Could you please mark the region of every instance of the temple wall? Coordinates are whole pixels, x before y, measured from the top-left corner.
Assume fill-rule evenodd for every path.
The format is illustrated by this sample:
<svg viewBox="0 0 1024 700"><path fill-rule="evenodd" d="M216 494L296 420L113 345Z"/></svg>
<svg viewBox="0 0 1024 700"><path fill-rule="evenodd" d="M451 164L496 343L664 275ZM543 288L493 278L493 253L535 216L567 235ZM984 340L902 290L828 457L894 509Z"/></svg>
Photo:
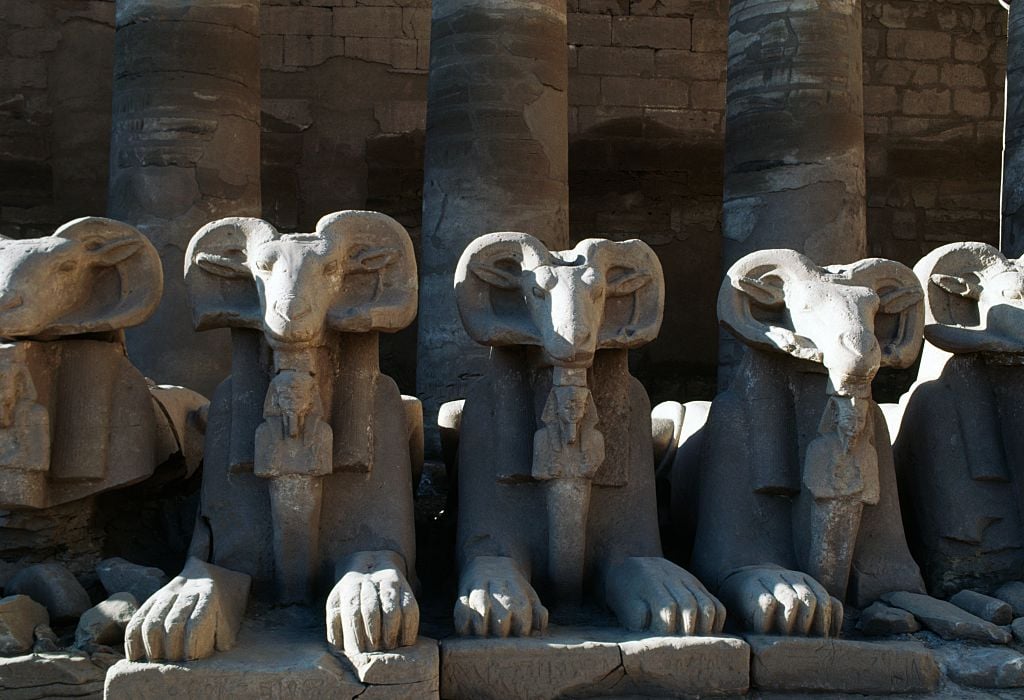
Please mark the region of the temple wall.
<svg viewBox="0 0 1024 700"><path fill-rule="evenodd" d="M668 297L663 335L634 358L634 369L655 399L710 398L714 390L717 336L713 304L719 281L727 0L570 0L568 59L570 63L570 213L573 238L640 236L654 247L666 270ZM427 0L265 0L263 12L263 215L284 229L310 229L322 213L348 207L377 209L398 218L418 243L431 10ZM993 0L864 0L864 57L869 253L912 263L927 251L951 240L997 241L1006 15ZM74 216L105 213L113 48L113 3L106 0L0 0L0 234L15 236L39 235ZM406 392L414 389L416 330L412 328L384 341L385 366Z"/></svg>

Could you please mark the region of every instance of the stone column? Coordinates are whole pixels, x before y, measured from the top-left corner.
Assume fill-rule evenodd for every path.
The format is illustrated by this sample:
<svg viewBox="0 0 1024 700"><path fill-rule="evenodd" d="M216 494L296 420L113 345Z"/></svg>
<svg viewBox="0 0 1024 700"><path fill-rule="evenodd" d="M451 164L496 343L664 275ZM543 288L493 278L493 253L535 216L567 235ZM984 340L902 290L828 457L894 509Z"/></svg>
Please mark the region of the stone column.
<svg viewBox="0 0 1024 700"><path fill-rule="evenodd" d="M432 9L431 51L426 130L421 279L418 333L417 395L424 401L428 454L439 454L435 422L438 407L445 401L464 397L471 382L481 374L489 351L470 340L458 317L452 285L456 263L467 244L482 234L495 231L520 231L534 234L553 250L568 248L568 136L566 4L564 0L435 0Z"/></svg>
<svg viewBox="0 0 1024 700"><path fill-rule="evenodd" d="M142 326L128 331L128 355L143 373L160 383L182 384L210 396L215 386L230 370L230 343L227 331L194 332L183 280L184 252L193 234L205 223L225 216L260 216L260 99L259 0L117 0L109 215L137 226L152 240L164 261L164 299L154 316Z"/></svg>
<svg viewBox="0 0 1024 700"><path fill-rule="evenodd" d="M866 211L864 151L861 2L857 0L732 0L729 17L726 146L724 178L723 269L751 251L772 248L793 248L822 265L858 260L866 255ZM720 391L724 386L740 353L740 346L723 332L720 350Z"/></svg>
<svg viewBox="0 0 1024 700"><path fill-rule="evenodd" d="M1024 255L1024 2L1019 2L1015 5L999 0L1009 12L1007 39L1007 69L1005 99L1003 168L1000 239L1000 248L1009 258L1017 258Z"/></svg>

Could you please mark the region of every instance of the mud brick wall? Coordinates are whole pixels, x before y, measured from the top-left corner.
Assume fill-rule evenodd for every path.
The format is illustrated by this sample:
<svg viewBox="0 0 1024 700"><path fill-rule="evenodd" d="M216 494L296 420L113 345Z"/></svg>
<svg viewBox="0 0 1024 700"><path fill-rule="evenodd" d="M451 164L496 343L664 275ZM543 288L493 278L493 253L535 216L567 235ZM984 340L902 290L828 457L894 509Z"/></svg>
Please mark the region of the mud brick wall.
<svg viewBox="0 0 1024 700"><path fill-rule="evenodd" d="M642 237L656 249L667 273L668 299L662 336L632 359L654 400L710 398L714 391L717 334L713 308L721 274L719 249L728 0L567 0L569 10L571 222L572 237ZM265 216L284 229L309 229L325 212L348 207L380 209L403 222L418 242L430 20L429 0L263 0L263 196ZM864 59L870 252L912 263L931 248L951 240L997 240L1001 127L1006 15L994 0L864 0ZM110 0L0 0L0 234L41 235L71 217L105 212L109 142L114 1ZM414 329L383 339L384 364L406 392L414 388Z"/></svg>

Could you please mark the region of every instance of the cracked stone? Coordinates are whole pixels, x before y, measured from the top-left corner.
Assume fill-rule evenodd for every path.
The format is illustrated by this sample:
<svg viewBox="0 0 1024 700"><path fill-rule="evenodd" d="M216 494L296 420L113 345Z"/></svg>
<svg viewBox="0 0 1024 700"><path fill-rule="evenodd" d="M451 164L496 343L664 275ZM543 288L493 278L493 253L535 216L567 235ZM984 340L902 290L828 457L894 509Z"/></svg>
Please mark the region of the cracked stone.
<svg viewBox="0 0 1024 700"><path fill-rule="evenodd" d="M164 571L158 568L138 565L119 557L104 559L97 565L96 570L101 582L108 594L124 592L130 593L138 602L144 602L167 583L169 579Z"/></svg>
<svg viewBox="0 0 1024 700"><path fill-rule="evenodd" d="M982 688L1011 688L1024 686L1024 655L1009 649L976 647L951 650L945 655L948 675L957 683Z"/></svg>
<svg viewBox="0 0 1024 700"><path fill-rule="evenodd" d="M0 599L0 656L15 656L26 653L32 649L35 639L34 632L37 627L49 624L49 617L46 608L25 595L14 595Z"/></svg>
<svg viewBox="0 0 1024 700"><path fill-rule="evenodd" d="M75 635L75 647L87 648L93 645L116 645L122 643L126 626L138 608L138 602L132 594L125 592L114 594L104 601L86 611L80 618Z"/></svg>
<svg viewBox="0 0 1024 700"><path fill-rule="evenodd" d="M817 638L775 637L750 635L746 637L753 656L751 668L751 685L763 690L793 692L831 692L877 694L933 692L939 685L940 672L932 654L921 644L914 642L867 642Z"/></svg>
<svg viewBox="0 0 1024 700"><path fill-rule="evenodd" d="M438 674L439 654L438 645L435 640L420 636L416 644L391 651L373 652L354 654L341 654L350 662L361 682L369 684L385 684L390 685L416 683L432 679L437 680Z"/></svg>
<svg viewBox="0 0 1024 700"><path fill-rule="evenodd" d="M858 628L863 634L871 636L889 636L899 634L916 632L920 629L920 625L911 613L905 610L889 606L881 602L875 602L862 611L858 624Z"/></svg>
<svg viewBox="0 0 1024 700"><path fill-rule="evenodd" d="M65 697L103 697L105 668L102 664L96 663L83 651L49 653L35 653L10 659L0 659L0 695L6 700L38 700Z"/></svg>
<svg viewBox="0 0 1024 700"><path fill-rule="evenodd" d="M969 613L951 603L920 594L905 592L884 594L883 599L892 606L904 609L914 614L924 627L937 634L944 639L968 639L1001 644L1008 644L1012 638L1009 631Z"/></svg>
<svg viewBox="0 0 1024 700"><path fill-rule="evenodd" d="M1018 581L1013 581L1002 585L993 593L994 597L1008 603L1012 608L1014 617L1024 617L1024 582Z"/></svg>
<svg viewBox="0 0 1024 700"><path fill-rule="evenodd" d="M54 562L48 562L27 567L16 574L8 583L5 592L9 594L25 594L44 606L48 611L51 619L57 621L77 618L91 606L91 602L85 590L70 571L64 565Z"/></svg>
<svg viewBox="0 0 1024 700"><path fill-rule="evenodd" d="M969 590L962 590L951 597L949 602L972 614L997 625L1009 625L1013 618L1013 611L1011 605L999 599Z"/></svg>

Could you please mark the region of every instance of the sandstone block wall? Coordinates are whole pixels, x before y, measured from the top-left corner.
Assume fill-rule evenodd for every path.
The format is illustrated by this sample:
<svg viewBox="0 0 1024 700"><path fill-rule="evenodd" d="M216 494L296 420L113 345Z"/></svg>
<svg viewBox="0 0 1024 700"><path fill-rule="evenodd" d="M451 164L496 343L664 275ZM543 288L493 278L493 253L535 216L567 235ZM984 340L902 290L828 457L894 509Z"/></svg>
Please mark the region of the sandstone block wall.
<svg viewBox="0 0 1024 700"><path fill-rule="evenodd" d="M710 398L714 390L717 335L713 303L719 281L727 0L568 0L570 87L570 217L573 238L640 236L655 248L666 271L668 299L663 336L635 356L634 368L656 400ZM376 208L400 220L418 243L430 20L430 0L263 0L263 215L284 230L310 228L323 213L346 207ZM997 241L1006 13L992 0L863 0L869 253L912 263L930 249L953 240ZM39 235L72 217L105 210L113 36L113 0L0 0L0 234ZM414 387L415 328L383 341L385 367L407 392Z"/></svg>

